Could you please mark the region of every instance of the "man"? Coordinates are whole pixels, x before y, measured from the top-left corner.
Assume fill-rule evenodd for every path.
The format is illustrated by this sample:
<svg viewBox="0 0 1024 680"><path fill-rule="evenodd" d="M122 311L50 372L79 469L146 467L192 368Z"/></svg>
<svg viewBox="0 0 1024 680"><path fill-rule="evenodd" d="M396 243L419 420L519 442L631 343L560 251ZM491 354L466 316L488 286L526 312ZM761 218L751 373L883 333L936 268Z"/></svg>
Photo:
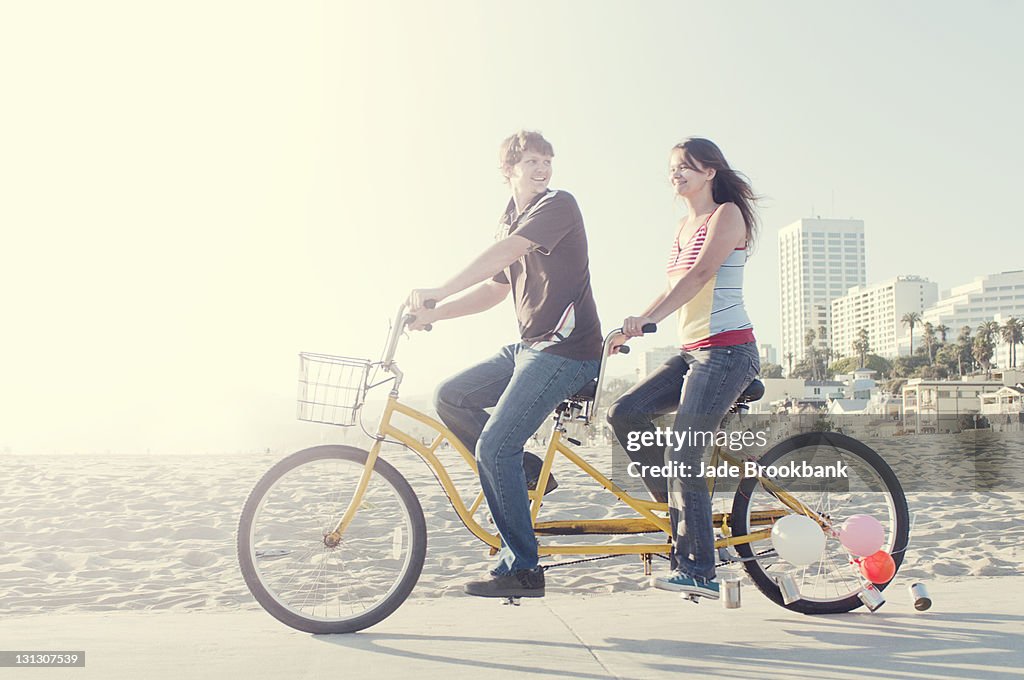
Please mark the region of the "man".
<svg viewBox="0 0 1024 680"><path fill-rule="evenodd" d="M573 196L563 191L549 190L554 149L538 132L521 131L504 140L499 149L499 166L512 192L495 242L464 269L439 288L417 289L410 294L409 303L416 320L413 330L438 321L478 313L493 307L513 293L522 341L502 348L497 355L446 380L438 388L434 401L440 418L476 456L484 495L502 540L497 563L487 579L466 584L467 594L489 597L543 597L545 576L538 566L538 547L531 523L523 446L560 402L592 381L598 373L602 348L600 326L590 284L587 242L582 216ZM472 287L466 295L426 310L427 300L439 302ZM484 409L494 407L490 417Z"/></svg>

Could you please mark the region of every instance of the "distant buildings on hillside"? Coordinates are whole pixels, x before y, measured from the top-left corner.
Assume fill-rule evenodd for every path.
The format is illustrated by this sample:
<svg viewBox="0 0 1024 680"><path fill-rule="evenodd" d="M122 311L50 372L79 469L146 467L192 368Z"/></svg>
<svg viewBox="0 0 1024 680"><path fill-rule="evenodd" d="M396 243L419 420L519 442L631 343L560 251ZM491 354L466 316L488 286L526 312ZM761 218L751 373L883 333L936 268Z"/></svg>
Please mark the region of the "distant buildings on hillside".
<svg viewBox="0 0 1024 680"><path fill-rule="evenodd" d="M922 339L925 323L937 330L944 326L948 341L956 338L964 326L969 326L974 334L981 323L992 321L1002 324L1011 317L1024 319L1024 270L989 274L940 293L937 284L921 276L903 275L867 285L864 223L860 220L805 218L781 228L779 232L781 351L777 361L787 369L801 361L806 353L808 332L814 332L812 347L816 350L832 349L832 359L856 355L853 345L863 330L867 332L870 352L889 359L912 354L910 326L902 321L907 314L918 315L913 334L914 350ZM1007 343L996 342L993 364L1008 368L1010 353Z"/></svg>
<svg viewBox="0 0 1024 680"><path fill-rule="evenodd" d="M974 334L978 326L984 322L995 321L1001 325L1011 318L1024 319L1024 269L976 277L973 281L944 292L936 303L925 310L921 315L920 328L926 323L931 323L936 328L943 324L950 329L951 339L955 339L964 326L969 326ZM997 341L993 361L996 366L1009 367L1009 345ZM908 356L911 352L909 333L905 333L899 343L899 354ZM920 335L915 331L914 345L916 349ZM1024 361L1018 360L1018 365L1024 365Z"/></svg>
<svg viewBox="0 0 1024 680"><path fill-rule="evenodd" d="M869 285L852 287L846 294L831 301L832 339L832 348L839 356L850 356L855 354L853 347L861 328L867 330L870 352L890 359L897 355L897 341L908 331L901 321L907 313L921 314L938 301L938 284L918 276L898 276L883 282Z"/></svg>

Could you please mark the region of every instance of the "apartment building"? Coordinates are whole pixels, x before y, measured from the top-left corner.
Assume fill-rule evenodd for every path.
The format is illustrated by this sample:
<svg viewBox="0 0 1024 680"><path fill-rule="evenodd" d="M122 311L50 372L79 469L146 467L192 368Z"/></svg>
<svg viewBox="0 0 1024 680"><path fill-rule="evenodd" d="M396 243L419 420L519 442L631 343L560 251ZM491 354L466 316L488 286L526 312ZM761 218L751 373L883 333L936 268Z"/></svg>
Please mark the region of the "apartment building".
<svg viewBox="0 0 1024 680"><path fill-rule="evenodd" d="M970 326L973 335L981 323L995 321L1002 324L1010 318L1024 319L1024 269L977 277L969 283L955 287L943 293L936 303L923 311L920 325L915 328L915 348L919 337L920 327L929 322L935 327L944 325L949 328L947 340L955 340L964 326ZM1000 341L996 343L993 362L1004 369L1009 366L1009 346ZM910 354L909 332L905 329L898 342L900 355ZM1018 345L1018 366L1024 365L1024 360L1021 359L1024 348Z"/></svg>
<svg viewBox="0 0 1024 680"><path fill-rule="evenodd" d="M780 360L785 366L788 362L788 354L792 353L794 364L804 357L806 332L813 329L819 335L819 328L826 328L826 335L831 327L831 302L847 293L851 287L866 285L864 224L862 220L806 218L783 227L779 233L780 290L782 341ZM829 340L818 337L816 341L819 348L824 348Z"/></svg>
<svg viewBox="0 0 1024 680"><path fill-rule="evenodd" d="M862 328L866 330L871 353L890 359L897 357L899 339L908 331L902 323L903 316L910 311L921 315L938 301L938 284L919 276L898 276L882 282L865 286L854 286L845 295L831 301L831 346L838 356L852 356L856 354L853 344Z"/></svg>

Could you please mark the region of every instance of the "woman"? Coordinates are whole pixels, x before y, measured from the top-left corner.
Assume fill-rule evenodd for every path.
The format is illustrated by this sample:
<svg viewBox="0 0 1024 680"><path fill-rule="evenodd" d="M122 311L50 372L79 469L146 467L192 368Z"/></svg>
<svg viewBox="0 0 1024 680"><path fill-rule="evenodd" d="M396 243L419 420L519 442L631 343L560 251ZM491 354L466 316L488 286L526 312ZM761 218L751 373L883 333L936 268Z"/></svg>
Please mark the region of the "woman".
<svg viewBox="0 0 1024 680"><path fill-rule="evenodd" d="M756 199L748 181L728 165L720 149L708 139L690 138L671 149L669 177L675 192L687 205L688 215L679 225L670 249L667 290L651 302L641 314L624 319L623 333L612 341L613 353L630 338L640 336L645 323L658 323L677 310L681 352L616 401L607 417L621 443L644 441L629 433L656 430L651 418L677 410L674 427L677 437L666 450L664 441L629 454L635 460L662 465L666 456L676 474L669 477L667 491L661 478L645 479L653 496L664 503L667 492L673 536L672 570L668 576L655 579L656 587L718 599L718 584L713 581L715 559L710 497L704 477L699 476L706 438L692 433L715 432L727 411L760 370L752 325L743 306L742 271L758 225L753 207Z"/></svg>

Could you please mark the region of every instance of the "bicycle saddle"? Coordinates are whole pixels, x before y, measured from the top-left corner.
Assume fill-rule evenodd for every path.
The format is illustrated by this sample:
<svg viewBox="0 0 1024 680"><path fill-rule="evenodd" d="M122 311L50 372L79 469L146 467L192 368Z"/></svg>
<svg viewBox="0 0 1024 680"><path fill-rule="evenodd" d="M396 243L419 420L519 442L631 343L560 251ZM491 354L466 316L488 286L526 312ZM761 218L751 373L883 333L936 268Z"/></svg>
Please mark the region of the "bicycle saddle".
<svg viewBox="0 0 1024 680"><path fill-rule="evenodd" d="M595 378L568 399L572 401L593 401L596 395L597 381Z"/></svg>
<svg viewBox="0 0 1024 680"><path fill-rule="evenodd" d="M758 379L754 379L744 390L736 400L736 403L747 403L756 401L763 397L765 390L763 382Z"/></svg>

